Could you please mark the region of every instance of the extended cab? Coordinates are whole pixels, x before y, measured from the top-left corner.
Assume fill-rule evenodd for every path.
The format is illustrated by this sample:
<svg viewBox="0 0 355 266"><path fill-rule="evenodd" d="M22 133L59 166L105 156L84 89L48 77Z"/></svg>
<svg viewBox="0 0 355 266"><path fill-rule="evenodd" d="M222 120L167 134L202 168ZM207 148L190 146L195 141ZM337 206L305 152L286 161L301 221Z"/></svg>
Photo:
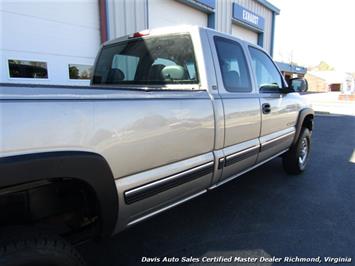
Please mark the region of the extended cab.
<svg viewBox="0 0 355 266"><path fill-rule="evenodd" d="M305 169L309 156L314 113L307 102L295 91L306 90L306 81L297 78L287 84L270 56L260 47L241 40L230 35L199 27L173 27L140 32L105 43L98 53L90 87L5 84L0 85L0 203L1 209L0 224L4 231L0 248L0 265L23 265L22 254L26 254L27 261L39 261L56 265L83 265L80 257L68 246L54 234L74 243L97 236L110 236L145 219L209 191L276 157L282 156L284 168L288 173L299 174ZM36 241L44 238L48 241Z"/></svg>

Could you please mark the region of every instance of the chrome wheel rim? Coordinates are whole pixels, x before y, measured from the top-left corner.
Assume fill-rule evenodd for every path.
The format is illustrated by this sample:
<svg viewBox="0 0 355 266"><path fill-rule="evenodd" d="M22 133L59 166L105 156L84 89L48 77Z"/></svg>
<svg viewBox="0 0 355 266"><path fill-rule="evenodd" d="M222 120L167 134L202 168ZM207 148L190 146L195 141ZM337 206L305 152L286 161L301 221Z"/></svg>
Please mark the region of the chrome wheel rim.
<svg viewBox="0 0 355 266"><path fill-rule="evenodd" d="M309 151L308 145L308 141L305 137L304 139L303 137L301 145L300 154L298 159L299 161L299 165L302 167L304 167L306 163L308 155L308 149Z"/></svg>

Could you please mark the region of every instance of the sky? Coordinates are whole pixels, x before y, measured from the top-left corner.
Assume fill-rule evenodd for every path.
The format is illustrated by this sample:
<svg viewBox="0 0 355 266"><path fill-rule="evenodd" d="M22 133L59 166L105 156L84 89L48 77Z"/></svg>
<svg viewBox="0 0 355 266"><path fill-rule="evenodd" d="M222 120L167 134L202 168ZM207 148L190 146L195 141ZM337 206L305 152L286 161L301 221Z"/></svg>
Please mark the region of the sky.
<svg viewBox="0 0 355 266"><path fill-rule="evenodd" d="M355 0L269 0L269 2L275 5L281 10L280 15L276 16L275 38L274 51L274 59L288 63L292 61L307 67L316 65L322 60L334 67L337 71L355 72Z"/></svg>

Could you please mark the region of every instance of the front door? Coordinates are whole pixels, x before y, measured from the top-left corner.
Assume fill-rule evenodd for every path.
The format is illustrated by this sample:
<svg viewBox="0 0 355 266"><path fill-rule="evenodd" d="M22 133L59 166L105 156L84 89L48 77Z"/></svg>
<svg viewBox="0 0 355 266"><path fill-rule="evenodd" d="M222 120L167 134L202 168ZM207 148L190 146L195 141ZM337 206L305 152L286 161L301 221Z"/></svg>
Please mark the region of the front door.
<svg viewBox="0 0 355 266"><path fill-rule="evenodd" d="M258 162L264 161L266 159L283 151L289 147L294 137L295 131L295 127L298 111L298 105L293 98L292 94L286 94L281 92L280 88L284 87L282 76L269 56L263 51L253 46L249 46L248 48L251 58L252 67L255 74L257 86L259 90L260 103L262 112L261 117L261 121L260 142L261 146L260 153L258 157Z"/></svg>

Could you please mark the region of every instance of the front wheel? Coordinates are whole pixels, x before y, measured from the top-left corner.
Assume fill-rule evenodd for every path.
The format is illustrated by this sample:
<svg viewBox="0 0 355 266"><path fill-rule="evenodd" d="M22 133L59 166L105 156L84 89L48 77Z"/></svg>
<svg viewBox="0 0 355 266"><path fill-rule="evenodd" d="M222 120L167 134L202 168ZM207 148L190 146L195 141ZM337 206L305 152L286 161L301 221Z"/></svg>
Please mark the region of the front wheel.
<svg viewBox="0 0 355 266"><path fill-rule="evenodd" d="M0 265L3 266L85 266L85 263L77 251L70 244L60 237L53 235L26 228L17 228L14 230L7 230L0 233Z"/></svg>
<svg viewBox="0 0 355 266"><path fill-rule="evenodd" d="M309 155L311 146L311 134L308 128L303 128L299 137L297 141L283 157L283 166L286 172L290 174L294 174L295 175L300 174L305 170L307 163L309 159Z"/></svg>

